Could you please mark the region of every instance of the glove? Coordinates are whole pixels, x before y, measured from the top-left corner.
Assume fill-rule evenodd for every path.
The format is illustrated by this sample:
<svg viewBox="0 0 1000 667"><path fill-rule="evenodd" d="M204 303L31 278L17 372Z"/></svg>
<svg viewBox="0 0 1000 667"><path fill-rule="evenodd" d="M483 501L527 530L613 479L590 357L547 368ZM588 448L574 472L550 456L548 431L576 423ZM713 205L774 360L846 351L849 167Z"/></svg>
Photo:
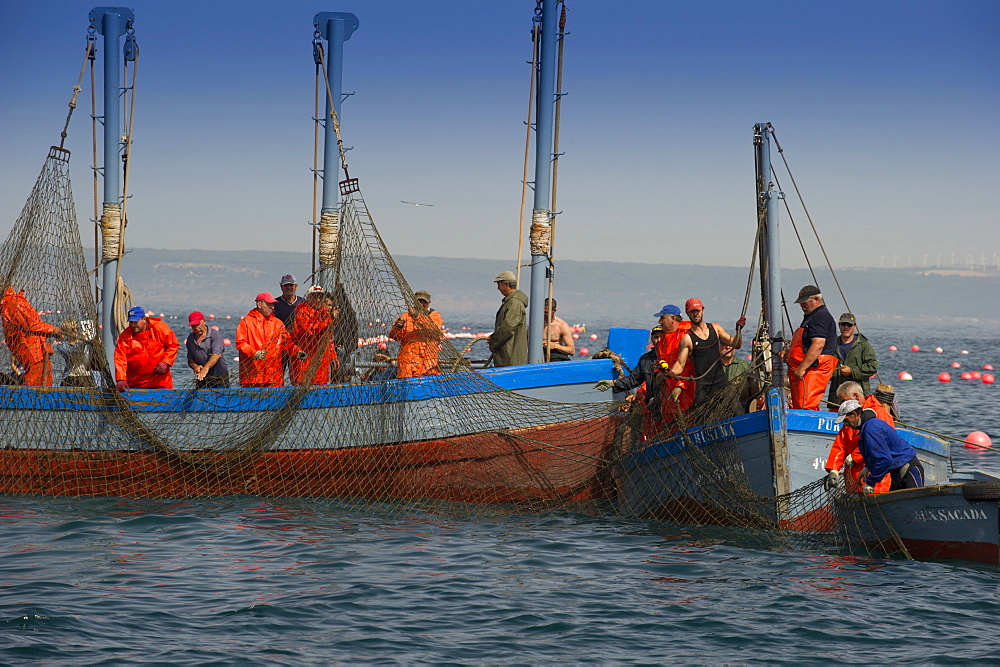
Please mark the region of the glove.
<svg viewBox="0 0 1000 667"><path fill-rule="evenodd" d="M117 391L122 392L127 391L128 387L127 381L123 380L118 380L116 383L116 387Z"/></svg>
<svg viewBox="0 0 1000 667"><path fill-rule="evenodd" d="M306 360L308 357L307 353L303 350L299 350L296 354L296 356L297 360L302 361Z"/></svg>
<svg viewBox="0 0 1000 667"><path fill-rule="evenodd" d="M262 360L266 358L266 350L261 349L254 353L253 358L257 360Z"/></svg>
<svg viewBox="0 0 1000 667"><path fill-rule="evenodd" d="M865 465L859 473L858 479L859 483L864 484L867 477L869 473L869 469Z"/></svg>
<svg viewBox="0 0 1000 667"><path fill-rule="evenodd" d="M863 494L868 495L874 494L874 490L873 487L866 484L867 485L864 485L862 490Z"/></svg>
<svg viewBox="0 0 1000 667"><path fill-rule="evenodd" d="M741 316L737 321L734 327L738 330L740 330L745 327L747 321L745 316Z"/></svg>
<svg viewBox="0 0 1000 667"><path fill-rule="evenodd" d="M613 388L614 381L610 380L601 380L595 385L595 389L603 392Z"/></svg>
<svg viewBox="0 0 1000 667"><path fill-rule="evenodd" d="M680 397L683 390L681 387L675 387L671 392L668 399L676 403L679 402Z"/></svg>
<svg viewBox="0 0 1000 667"><path fill-rule="evenodd" d="M159 362L155 367L153 372L157 374L165 374L169 371L170 367L164 362Z"/></svg>
<svg viewBox="0 0 1000 667"><path fill-rule="evenodd" d="M845 461L845 466L852 466L854 463L853 457L850 454L846 456Z"/></svg>
<svg viewBox="0 0 1000 667"><path fill-rule="evenodd" d="M841 478L841 473L837 470L830 470L824 481L824 487L828 492L840 486Z"/></svg>

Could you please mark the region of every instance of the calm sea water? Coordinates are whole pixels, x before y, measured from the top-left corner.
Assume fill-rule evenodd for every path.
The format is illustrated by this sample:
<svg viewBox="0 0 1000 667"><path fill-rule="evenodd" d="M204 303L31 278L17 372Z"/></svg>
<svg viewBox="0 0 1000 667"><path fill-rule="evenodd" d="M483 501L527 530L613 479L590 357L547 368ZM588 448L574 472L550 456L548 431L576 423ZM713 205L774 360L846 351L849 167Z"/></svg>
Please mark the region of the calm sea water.
<svg viewBox="0 0 1000 667"><path fill-rule="evenodd" d="M643 663L892 662L998 662L996 624L1000 609L1000 568L967 562L936 563L850 557L832 553L769 549L736 532L568 513L470 520L439 513L398 512L393 506L367 513L337 502L244 498L176 502L105 499L0 498L0 663L69 664L106 662L221 663L409 662L488 663L581 662ZM982 429L998 440L998 386L974 381L936 382L937 374L955 360L970 368L1000 361L1000 342L986 330L923 335L904 326L868 327L888 378L907 369L916 380L896 383L906 421L957 437ZM958 445L955 463L1000 471L996 452L975 453ZM946 352L908 352L911 344ZM889 343L905 351L888 353Z"/></svg>

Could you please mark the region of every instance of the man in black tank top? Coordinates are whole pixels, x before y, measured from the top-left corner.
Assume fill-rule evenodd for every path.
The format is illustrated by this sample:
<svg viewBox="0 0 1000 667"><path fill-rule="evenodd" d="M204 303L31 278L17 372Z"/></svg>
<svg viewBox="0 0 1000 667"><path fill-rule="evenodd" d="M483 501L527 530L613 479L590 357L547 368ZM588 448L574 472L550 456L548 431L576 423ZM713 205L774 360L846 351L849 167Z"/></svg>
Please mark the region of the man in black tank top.
<svg viewBox="0 0 1000 667"><path fill-rule="evenodd" d="M742 329L746 322L745 317L741 317L735 324L735 335L731 336L718 323L705 323L704 318L704 304L697 298L689 298L684 306L691 323L691 327L688 333L693 345L693 355L694 373L697 378L694 406L698 406L712 394L727 384L728 380L721 359L721 348L723 344L738 349L742 347Z"/></svg>

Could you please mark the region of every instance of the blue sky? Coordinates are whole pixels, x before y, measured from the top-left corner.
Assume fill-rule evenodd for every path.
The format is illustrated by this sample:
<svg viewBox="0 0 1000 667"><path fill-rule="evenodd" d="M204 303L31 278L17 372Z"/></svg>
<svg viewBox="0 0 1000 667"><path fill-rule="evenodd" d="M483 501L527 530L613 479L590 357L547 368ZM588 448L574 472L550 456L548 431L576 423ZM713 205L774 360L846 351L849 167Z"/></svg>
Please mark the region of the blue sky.
<svg viewBox="0 0 1000 667"><path fill-rule="evenodd" d="M990 263L1000 247L1000 1L932 2L702 2L570 0L568 13L558 210L557 259L747 265L754 224L751 128L758 121L772 121L835 267L921 264L985 257ZM349 162L390 250L398 254L513 259L516 249L533 2L388 1L302 2L174 2L133 3L140 56L128 243L136 247L310 250L313 66L311 54L312 19L317 11L348 11L357 14L361 26L345 47L345 90L357 93L344 103L343 127ZM12 226L61 127L81 62L91 2L9 0L0 7L5 33L0 52L0 235ZM87 239L91 207L89 101L84 101L70 129L75 196ZM786 233L783 264L801 268L801 253ZM399 200L433 203L433 207L410 207Z"/></svg>

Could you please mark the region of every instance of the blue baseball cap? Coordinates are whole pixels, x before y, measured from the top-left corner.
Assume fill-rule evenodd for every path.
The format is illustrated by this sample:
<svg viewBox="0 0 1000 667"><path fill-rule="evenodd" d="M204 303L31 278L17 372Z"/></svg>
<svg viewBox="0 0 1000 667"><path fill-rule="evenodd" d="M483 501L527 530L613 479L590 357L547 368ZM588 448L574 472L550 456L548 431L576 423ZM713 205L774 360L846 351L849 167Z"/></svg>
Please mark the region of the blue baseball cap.
<svg viewBox="0 0 1000 667"><path fill-rule="evenodd" d="M136 322L142 320L145 316L145 309L140 306L134 306L128 310L128 322Z"/></svg>
<svg viewBox="0 0 1000 667"><path fill-rule="evenodd" d="M664 306L658 313L654 314L654 317L661 317L665 315L671 315L680 316L681 312L678 306L669 304Z"/></svg>

